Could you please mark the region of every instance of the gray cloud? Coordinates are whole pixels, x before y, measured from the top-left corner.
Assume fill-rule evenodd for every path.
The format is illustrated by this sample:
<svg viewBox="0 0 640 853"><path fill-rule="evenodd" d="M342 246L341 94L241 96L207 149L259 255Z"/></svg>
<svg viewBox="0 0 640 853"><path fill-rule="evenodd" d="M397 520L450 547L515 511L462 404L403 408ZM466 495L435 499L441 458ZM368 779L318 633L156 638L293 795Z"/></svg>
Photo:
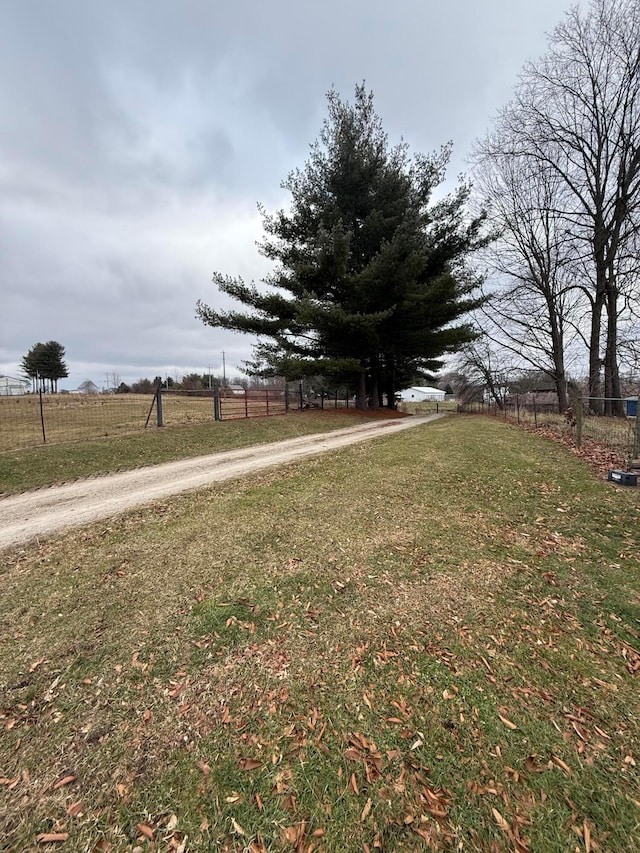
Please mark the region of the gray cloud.
<svg viewBox="0 0 640 853"><path fill-rule="evenodd" d="M205 327L193 316L197 298L221 305L210 279L213 269L258 279L268 268L254 246L261 233L256 201L270 208L287 203L279 184L291 169L301 165L325 115L325 93L332 85L347 97L362 79L375 91L377 107L393 141L403 135L415 150L428 151L453 138L452 176L463 169L468 148L509 94L523 61L545 49L544 33L562 17L564 0L488 0L484 3L460 0L438 5L421 0L328 2L324 3L174 0L92 3L84 1L0 0L0 281L4 303L0 319L0 373L16 374L21 357L36 340L58 339L66 348L71 374L67 388L114 371L124 379L220 367L223 348L232 367L250 356L250 339Z"/></svg>

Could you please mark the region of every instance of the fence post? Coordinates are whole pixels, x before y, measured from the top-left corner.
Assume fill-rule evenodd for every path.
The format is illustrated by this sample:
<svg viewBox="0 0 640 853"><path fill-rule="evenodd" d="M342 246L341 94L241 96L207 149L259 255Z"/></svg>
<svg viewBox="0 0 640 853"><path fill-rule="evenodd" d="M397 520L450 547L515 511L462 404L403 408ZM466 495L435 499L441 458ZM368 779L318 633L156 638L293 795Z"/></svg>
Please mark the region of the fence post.
<svg viewBox="0 0 640 853"><path fill-rule="evenodd" d="M345 393L345 399L346 407L348 410L349 406L349 395L348 388L347 391Z"/></svg>
<svg viewBox="0 0 640 853"><path fill-rule="evenodd" d="M583 430L583 417L584 413L583 408L583 400L581 395L578 395L576 402L576 411L575 415L576 425L576 443L577 447L581 447Z"/></svg>
<svg viewBox="0 0 640 853"><path fill-rule="evenodd" d="M248 408L248 391L245 387L244 393L245 401L245 417L247 418L249 417Z"/></svg>
<svg viewBox="0 0 640 853"><path fill-rule="evenodd" d="M634 459L640 458L640 392L637 397L636 406L635 432L634 449Z"/></svg>
<svg viewBox="0 0 640 853"><path fill-rule="evenodd" d="M215 384L214 389L214 421L222 421L221 411L219 390L219 386Z"/></svg>
<svg viewBox="0 0 640 853"><path fill-rule="evenodd" d="M157 427L163 427L163 413L162 390L159 384L156 393L156 403Z"/></svg>
<svg viewBox="0 0 640 853"><path fill-rule="evenodd" d="M516 397L516 405L517 419L517 423L520 424L520 407L519 394L517 394Z"/></svg>
<svg viewBox="0 0 640 853"><path fill-rule="evenodd" d="M43 386L39 385L39 404L41 424L43 439L43 443L46 444L46 436L43 406L42 391L42 387Z"/></svg>
<svg viewBox="0 0 640 853"><path fill-rule="evenodd" d="M321 409L324 410L324 400L325 394L324 390L321 390Z"/></svg>
<svg viewBox="0 0 640 853"><path fill-rule="evenodd" d="M335 403L334 407L337 411L338 405L338 390L336 390L335 393Z"/></svg>
<svg viewBox="0 0 640 853"><path fill-rule="evenodd" d="M534 421L534 425L537 429L538 422L537 421L537 414L536 397L534 393L533 398L533 403Z"/></svg>
<svg viewBox="0 0 640 853"><path fill-rule="evenodd" d="M266 415L269 416L269 390L265 389L266 412Z"/></svg>

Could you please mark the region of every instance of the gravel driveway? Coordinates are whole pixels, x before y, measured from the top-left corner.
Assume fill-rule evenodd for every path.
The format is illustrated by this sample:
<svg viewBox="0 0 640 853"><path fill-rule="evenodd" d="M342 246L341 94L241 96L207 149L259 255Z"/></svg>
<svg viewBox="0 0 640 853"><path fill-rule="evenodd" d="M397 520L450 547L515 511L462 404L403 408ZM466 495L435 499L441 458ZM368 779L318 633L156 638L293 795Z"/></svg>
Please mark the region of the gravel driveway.
<svg viewBox="0 0 640 853"><path fill-rule="evenodd" d="M167 463L83 480L59 486L54 486L0 499L0 550L12 547L77 526L115 515L139 505L197 488L331 451L359 442L417 427L443 416L443 414L372 422L327 433L316 434L278 442Z"/></svg>

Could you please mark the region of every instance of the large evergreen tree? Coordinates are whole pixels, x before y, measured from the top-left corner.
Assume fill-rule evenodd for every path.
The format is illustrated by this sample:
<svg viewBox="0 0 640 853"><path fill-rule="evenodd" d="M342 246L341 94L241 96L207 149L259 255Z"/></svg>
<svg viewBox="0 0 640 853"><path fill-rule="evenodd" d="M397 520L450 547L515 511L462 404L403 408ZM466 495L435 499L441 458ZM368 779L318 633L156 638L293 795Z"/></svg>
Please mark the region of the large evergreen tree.
<svg viewBox="0 0 640 853"><path fill-rule="evenodd" d="M469 189L466 185L437 203L431 202L434 189L442 182L450 153L448 145L435 155L410 157L405 143L390 148L370 93L358 86L353 104L343 101L334 90L328 94L328 117L304 167L292 172L282 186L291 193L290 209L270 215L262 211L265 236L259 251L276 264L262 289L216 272L213 279L220 290L240 302L249 311L217 311L199 301L196 313L205 323L259 336L254 367L291 377L324 374L349 383L357 390L358 406L378 406L384 390L392 406L395 391L418 373L438 369L442 355L454 351L474 335L469 325L458 320L478 304L476 282L464 265L466 256L481 243L481 218L467 219L465 207Z"/></svg>

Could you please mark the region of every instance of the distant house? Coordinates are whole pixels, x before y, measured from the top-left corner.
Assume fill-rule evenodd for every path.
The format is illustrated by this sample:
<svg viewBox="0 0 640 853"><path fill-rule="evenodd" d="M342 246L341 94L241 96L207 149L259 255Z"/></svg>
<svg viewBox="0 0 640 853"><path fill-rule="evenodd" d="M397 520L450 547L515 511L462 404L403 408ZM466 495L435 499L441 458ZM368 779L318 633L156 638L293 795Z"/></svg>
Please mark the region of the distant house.
<svg viewBox="0 0 640 853"><path fill-rule="evenodd" d="M445 401L445 391L436 388L425 386L414 386L399 392L401 402L412 402L417 403L422 402L441 401Z"/></svg>
<svg viewBox="0 0 640 853"><path fill-rule="evenodd" d="M23 395L29 392L32 383L25 379L16 378L4 375L0 375L0 396L18 396Z"/></svg>
<svg viewBox="0 0 640 853"><path fill-rule="evenodd" d="M77 393L86 395L91 394L98 394L99 390L98 386L90 380L86 380L78 386Z"/></svg>
<svg viewBox="0 0 640 853"><path fill-rule="evenodd" d="M237 384L228 384L223 390L236 396L244 396L247 390L241 385Z"/></svg>

